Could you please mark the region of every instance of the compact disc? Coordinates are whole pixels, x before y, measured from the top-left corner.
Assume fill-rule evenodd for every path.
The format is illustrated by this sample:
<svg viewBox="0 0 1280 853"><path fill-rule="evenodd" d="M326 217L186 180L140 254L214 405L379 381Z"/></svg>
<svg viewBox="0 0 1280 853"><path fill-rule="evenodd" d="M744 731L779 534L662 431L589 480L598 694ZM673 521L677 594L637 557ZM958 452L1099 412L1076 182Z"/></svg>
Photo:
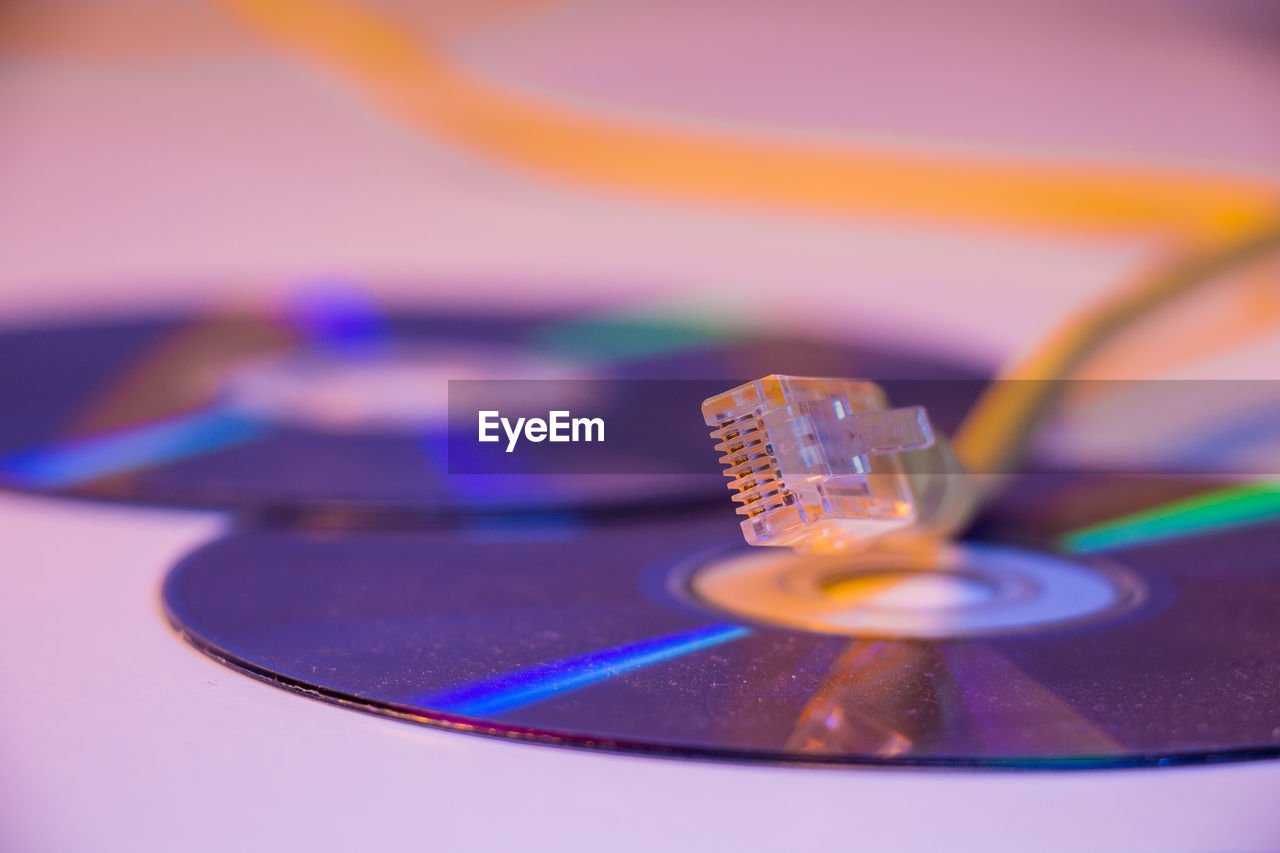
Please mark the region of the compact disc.
<svg viewBox="0 0 1280 853"><path fill-rule="evenodd" d="M980 522L970 540L937 549L817 560L743 545L731 513L711 511L661 520L586 523L570 515L477 523L449 532L402 529L243 529L202 548L174 567L162 594L171 621L188 641L223 662L284 687L351 707L458 730L565 745L690 757L799 762L1080 767L1227 760L1274 754L1280 747L1280 528L1258 513L1231 520L1239 494L1194 484L1098 476L1038 475L1025 478Z"/></svg>
<svg viewBox="0 0 1280 853"><path fill-rule="evenodd" d="M305 301L277 314L177 316L32 328L0 333L0 486L54 494L162 505L246 509L344 506L430 512L545 509L678 504L723 498L724 487L694 404L689 446L661 450L690 457L671 471L615 474L521 472L513 461L511 476L450 474L445 433L448 381L471 379L743 379L778 371L812 375L951 378L975 375L920 358L873 349L754 334L677 316L658 319L579 313L509 315L487 311L389 312L349 296ZM592 411L608 416L607 400Z"/></svg>

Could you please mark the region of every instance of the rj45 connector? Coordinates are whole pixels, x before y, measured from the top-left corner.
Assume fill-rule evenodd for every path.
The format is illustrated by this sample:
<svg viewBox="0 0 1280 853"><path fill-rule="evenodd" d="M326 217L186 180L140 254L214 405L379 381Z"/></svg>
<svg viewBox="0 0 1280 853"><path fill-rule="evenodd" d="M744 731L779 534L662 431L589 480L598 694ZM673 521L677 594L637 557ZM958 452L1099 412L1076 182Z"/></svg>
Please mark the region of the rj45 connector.
<svg viewBox="0 0 1280 853"><path fill-rule="evenodd" d="M754 545L781 545L809 551L833 551L863 544L916 523L919 516L915 491L902 460L902 453L932 447L936 441L925 410L918 406L889 410L883 389L870 381L769 375L706 400L701 407L732 488L746 541Z"/></svg>

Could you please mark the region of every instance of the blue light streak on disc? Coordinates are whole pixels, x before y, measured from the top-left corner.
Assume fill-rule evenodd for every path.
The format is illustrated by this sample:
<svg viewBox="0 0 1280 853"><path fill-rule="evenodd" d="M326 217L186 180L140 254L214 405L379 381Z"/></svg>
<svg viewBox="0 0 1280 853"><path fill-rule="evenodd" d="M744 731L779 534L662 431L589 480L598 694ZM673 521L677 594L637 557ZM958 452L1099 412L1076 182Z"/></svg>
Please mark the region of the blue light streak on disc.
<svg viewBox="0 0 1280 853"><path fill-rule="evenodd" d="M30 487L57 488L73 486L99 478L193 457L259 439L271 430L265 423L227 412L211 411L150 424L107 434L74 440L10 456L0 461L0 475L12 482Z"/></svg>
<svg viewBox="0 0 1280 853"><path fill-rule="evenodd" d="M577 689L645 667L740 638L750 633L749 628L731 624L716 624L613 647L528 668L433 695L420 700L422 705L466 716L492 716Z"/></svg>

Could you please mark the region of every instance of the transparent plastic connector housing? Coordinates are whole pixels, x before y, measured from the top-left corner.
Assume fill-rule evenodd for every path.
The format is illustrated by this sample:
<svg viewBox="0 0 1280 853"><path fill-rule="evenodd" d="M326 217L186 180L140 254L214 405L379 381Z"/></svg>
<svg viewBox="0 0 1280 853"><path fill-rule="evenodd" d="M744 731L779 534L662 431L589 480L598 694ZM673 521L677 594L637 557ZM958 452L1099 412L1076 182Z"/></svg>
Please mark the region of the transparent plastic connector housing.
<svg viewBox="0 0 1280 853"><path fill-rule="evenodd" d="M834 551L860 546L916 523L920 517L916 489L903 461L903 453L931 448L937 443L924 408L917 406L889 410L883 389L871 381L770 375L703 401L702 409L738 505L745 540L752 545L788 546L805 551Z"/></svg>

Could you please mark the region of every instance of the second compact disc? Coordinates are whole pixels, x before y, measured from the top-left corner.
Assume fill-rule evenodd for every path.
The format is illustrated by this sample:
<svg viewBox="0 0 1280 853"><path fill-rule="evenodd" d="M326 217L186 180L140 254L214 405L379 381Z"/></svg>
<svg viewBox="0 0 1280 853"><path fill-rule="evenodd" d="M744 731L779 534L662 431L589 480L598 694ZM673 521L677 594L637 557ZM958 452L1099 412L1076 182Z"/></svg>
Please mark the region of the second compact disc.
<svg viewBox="0 0 1280 853"><path fill-rule="evenodd" d="M489 310L387 310L350 295L305 301L275 313L169 315L11 329L0 337L0 486L55 495L177 507L301 511L317 508L416 513L435 516L463 513L685 505L724 497L724 485L695 405L641 414L658 419L685 416L691 425L685 445L656 451L680 457L667 471L636 470L605 475L520 470L520 454L512 454L510 474L451 474L446 429L450 380L739 380L779 371L811 375L951 378L970 374L909 354L750 332L694 319L610 316L580 312L506 314ZM616 401L591 399L581 403L613 424L622 419Z"/></svg>

